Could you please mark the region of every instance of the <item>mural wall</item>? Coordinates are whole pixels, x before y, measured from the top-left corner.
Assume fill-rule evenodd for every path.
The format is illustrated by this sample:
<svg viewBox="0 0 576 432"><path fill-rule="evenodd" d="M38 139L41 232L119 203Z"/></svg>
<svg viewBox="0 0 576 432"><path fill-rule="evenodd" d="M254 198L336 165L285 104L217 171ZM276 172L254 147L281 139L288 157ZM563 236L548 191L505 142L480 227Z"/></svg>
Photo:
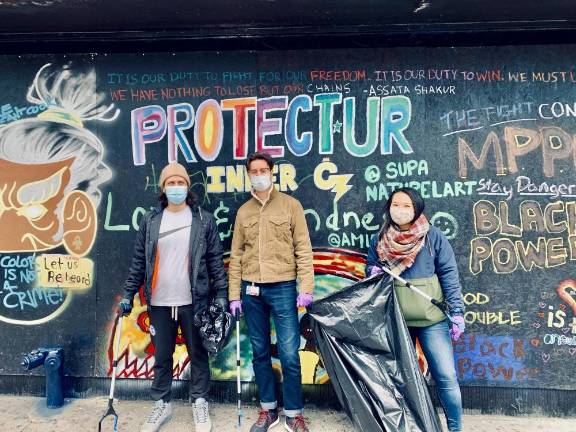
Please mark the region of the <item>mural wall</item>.
<svg viewBox="0 0 576 432"><path fill-rule="evenodd" d="M19 355L40 345L63 344L67 354L66 373L75 376L107 376L111 369L111 335L115 309L132 255L132 246L141 216L157 202L159 170L169 161L185 162L201 205L214 214L225 249L229 250L236 209L251 196L245 161L250 151L267 151L276 158L275 179L278 188L300 199L305 209L314 249L317 299L362 278L364 257L371 236L380 228L383 204L394 189L407 185L418 189L426 200L426 215L452 240L465 292L467 333L455 346L457 372L462 385L538 388L575 389L576 355L576 118L576 71L569 60L574 46L273 52L181 53L175 54L0 57L0 326L2 333L0 375L20 374ZM127 321L121 344L120 376L131 378L152 377L153 353L144 298L137 297L135 310ZM301 309L303 381L320 384L328 380ZM232 346L212 361L214 379L234 379L235 359ZM174 355L174 377L186 378L188 359L183 343ZM248 338L243 336L244 380L253 379Z"/></svg>

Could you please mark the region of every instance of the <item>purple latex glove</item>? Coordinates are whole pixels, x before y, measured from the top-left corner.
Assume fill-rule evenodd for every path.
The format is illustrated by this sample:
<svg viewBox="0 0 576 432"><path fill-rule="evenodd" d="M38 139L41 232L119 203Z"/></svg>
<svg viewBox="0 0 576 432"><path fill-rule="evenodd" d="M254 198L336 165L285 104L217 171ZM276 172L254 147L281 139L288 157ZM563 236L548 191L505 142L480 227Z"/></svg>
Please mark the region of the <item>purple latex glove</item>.
<svg viewBox="0 0 576 432"><path fill-rule="evenodd" d="M377 265L370 267L370 271L368 277L370 277L378 274L383 273L383 271L381 267Z"/></svg>
<svg viewBox="0 0 576 432"><path fill-rule="evenodd" d="M298 308L303 307L308 307L313 301L313 294L309 293L300 293L297 298L297 306Z"/></svg>
<svg viewBox="0 0 576 432"><path fill-rule="evenodd" d="M457 316L452 317L452 323L451 328L449 331L449 333L453 341L457 341L464 332L465 328L465 324L463 316L459 315L455 315Z"/></svg>
<svg viewBox="0 0 576 432"><path fill-rule="evenodd" d="M229 303L229 307L230 311L233 316L236 316L236 311L238 311L239 315L242 315L242 308L241 301L239 300L234 300Z"/></svg>

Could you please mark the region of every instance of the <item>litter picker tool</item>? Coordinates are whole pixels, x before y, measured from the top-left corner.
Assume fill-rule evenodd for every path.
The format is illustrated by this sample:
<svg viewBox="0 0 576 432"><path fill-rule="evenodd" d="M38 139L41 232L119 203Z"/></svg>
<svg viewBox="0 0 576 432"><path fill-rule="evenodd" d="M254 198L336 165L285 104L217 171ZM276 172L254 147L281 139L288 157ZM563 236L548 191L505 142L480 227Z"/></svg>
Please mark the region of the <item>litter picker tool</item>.
<svg viewBox="0 0 576 432"><path fill-rule="evenodd" d="M123 316L121 312L118 312L116 319L115 331L117 330L113 336L116 337L113 366L112 376L109 397L107 410L99 421L98 432L101 432L102 428L102 424L104 420L108 417L113 417L114 421L114 432L118 432L118 416L113 406L113 402L117 367L119 354L120 342L122 331Z"/></svg>
<svg viewBox="0 0 576 432"><path fill-rule="evenodd" d="M241 431L241 424L243 413L242 414L241 385L241 370L240 347L240 314L237 309L235 313L236 323L236 354L237 376L237 414L238 418L237 425L237 429Z"/></svg>
<svg viewBox="0 0 576 432"><path fill-rule="evenodd" d="M415 292L429 301L435 306L439 308L448 319L453 323L453 320L447 309L447 305L445 303L441 302L422 291L406 280L399 276L394 274L387 266L383 265L379 267L381 267L383 271L395 279L404 284L408 288Z"/></svg>

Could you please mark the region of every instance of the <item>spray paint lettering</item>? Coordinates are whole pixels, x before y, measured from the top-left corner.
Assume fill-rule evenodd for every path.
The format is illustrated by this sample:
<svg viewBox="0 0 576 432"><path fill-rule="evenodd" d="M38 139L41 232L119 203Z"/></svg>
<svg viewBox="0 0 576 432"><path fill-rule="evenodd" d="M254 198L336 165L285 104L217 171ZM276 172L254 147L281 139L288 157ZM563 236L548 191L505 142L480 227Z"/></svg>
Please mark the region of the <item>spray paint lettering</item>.
<svg viewBox="0 0 576 432"><path fill-rule="evenodd" d="M458 377L460 382L466 382L480 380L499 382L508 382L529 381L537 377L541 371L537 368L532 368L525 365L526 356L524 340L506 336L465 335L459 341L455 342L454 347Z"/></svg>
<svg viewBox="0 0 576 432"><path fill-rule="evenodd" d="M459 176L463 178L468 177L468 162L477 170L484 169L487 165L488 157L491 152L496 168L496 174L502 176L508 173L514 174L518 172L518 164L517 159L539 149L542 154L542 172L547 177L553 177L556 173L556 162L565 160L570 161L575 168L576 162L572 155L576 152L576 139L569 133L558 127L543 127L538 130L514 127L504 127L504 141L507 161L506 165L504 155L499 136L494 132L489 132L479 152L474 152L470 144L463 137L458 139Z"/></svg>
<svg viewBox="0 0 576 432"><path fill-rule="evenodd" d="M576 261L576 202L556 202L547 204L544 210L537 201L524 201L518 206L519 222L515 225L510 219L510 204L506 201L500 201L497 207L489 201L483 200L476 202L473 209L473 219L476 237L471 240L469 265L471 274L477 274L482 271L484 261L489 260L492 264L495 273L503 274L515 272L519 268L530 272L534 267L543 268L550 268L564 265L569 261ZM534 241L522 240L523 235L528 232L555 235L549 238L540 236ZM499 238L493 241L489 236L499 234Z"/></svg>

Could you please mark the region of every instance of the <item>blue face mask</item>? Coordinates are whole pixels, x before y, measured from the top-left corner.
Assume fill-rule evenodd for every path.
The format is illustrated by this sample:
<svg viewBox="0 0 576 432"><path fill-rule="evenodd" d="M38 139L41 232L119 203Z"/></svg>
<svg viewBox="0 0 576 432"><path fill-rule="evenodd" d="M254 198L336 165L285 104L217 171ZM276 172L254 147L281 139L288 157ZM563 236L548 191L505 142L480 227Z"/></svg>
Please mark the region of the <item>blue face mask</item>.
<svg viewBox="0 0 576 432"><path fill-rule="evenodd" d="M188 188L185 186L166 186L165 193L169 202L174 205L179 205L183 203L186 199L188 191Z"/></svg>

